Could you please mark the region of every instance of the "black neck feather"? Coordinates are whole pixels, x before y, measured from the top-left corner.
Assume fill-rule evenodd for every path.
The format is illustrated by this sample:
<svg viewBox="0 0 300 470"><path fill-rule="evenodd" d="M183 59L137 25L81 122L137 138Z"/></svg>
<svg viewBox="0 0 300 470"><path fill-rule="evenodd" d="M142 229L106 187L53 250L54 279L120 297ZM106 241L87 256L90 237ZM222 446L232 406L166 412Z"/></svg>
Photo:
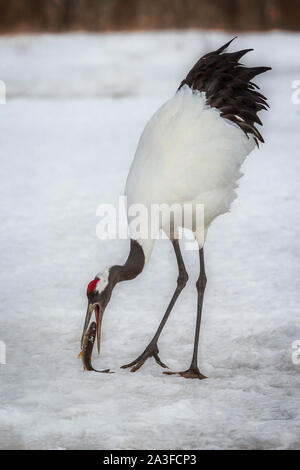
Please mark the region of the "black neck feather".
<svg viewBox="0 0 300 470"><path fill-rule="evenodd" d="M119 282L134 279L143 270L145 262L145 257L144 252L140 244L135 240L131 240L130 252L126 261L124 265L116 265L110 268L110 281L114 285Z"/></svg>

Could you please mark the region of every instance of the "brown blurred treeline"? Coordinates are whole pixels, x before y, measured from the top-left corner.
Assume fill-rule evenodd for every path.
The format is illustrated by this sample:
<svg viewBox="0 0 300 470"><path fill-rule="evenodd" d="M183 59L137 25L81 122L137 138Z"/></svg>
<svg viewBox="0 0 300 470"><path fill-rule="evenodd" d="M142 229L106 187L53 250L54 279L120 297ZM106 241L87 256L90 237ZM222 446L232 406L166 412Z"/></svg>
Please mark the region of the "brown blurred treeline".
<svg viewBox="0 0 300 470"><path fill-rule="evenodd" d="M125 30L178 29L191 28L208 28L240 31L247 30L266 30L277 28L292 30L300 30L300 0L0 0L0 33L38 31L59 32L77 30L98 31Z"/></svg>

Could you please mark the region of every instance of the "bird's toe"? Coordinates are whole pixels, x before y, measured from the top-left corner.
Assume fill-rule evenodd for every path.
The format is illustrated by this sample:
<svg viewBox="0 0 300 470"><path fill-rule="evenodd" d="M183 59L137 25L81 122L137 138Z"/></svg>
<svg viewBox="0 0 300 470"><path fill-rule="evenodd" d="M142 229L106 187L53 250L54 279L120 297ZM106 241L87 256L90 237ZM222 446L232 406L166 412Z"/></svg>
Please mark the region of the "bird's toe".
<svg viewBox="0 0 300 470"><path fill-rule="evenodd" d="M135 372L140 369L143 365L145 361L140 361L135 365L133 365L135 366L131 368L130 372Z"/></svg>
<svg viewBox="0 0 300 470"><path fill-rule="evenodd" d="M159 354L154 354L154 358L157 363L158 364L163 368L168 368L168 366L164 363L163 363L158 355Z"/></svg>
<svg viewBox="0 0 300 470"><path fill-rule="evenodd" d="M163 372L164 374L169 375L178 375L185 378L193 379L197 379L202 380L208 378L200 372L198 368L190 368L189 370L176 372L168 371Z"/></svg>

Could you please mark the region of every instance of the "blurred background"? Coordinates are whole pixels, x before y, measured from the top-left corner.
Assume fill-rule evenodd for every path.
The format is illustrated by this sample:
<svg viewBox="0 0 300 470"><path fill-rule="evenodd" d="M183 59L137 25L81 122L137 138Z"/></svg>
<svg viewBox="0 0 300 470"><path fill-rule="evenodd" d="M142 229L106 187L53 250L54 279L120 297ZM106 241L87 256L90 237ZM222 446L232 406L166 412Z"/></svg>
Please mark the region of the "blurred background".
<svg viewBox="0 0 300 470"><path fill-rule="evenodd" d="M0 0L0 249L0 339L7 345L7 365L1 366L0 441L1 449L224 449L297 449L300 441L299 367L291 362L292 343L300 338L299 318L300 238L299 144L300 104L293 98L300 75L300 0ZM105 315L101 357L93 357L96 369L111 368L116 374L99 378L97 374L84 374L77 356L86 307L86 285L103 267L124 262L128 253L128 240L99 240L96 235L99 203L118 203L141 132L152 114L175 93L180 83L200 56L221 46L237 34L230 51L253 48L241 61L248 66L271 66L273 70L254 79L270 103L270 111L260 113L264 143L250 155L244 165L237 198L230 213L218 218L211 226L206 243L206 267L208 278L200 343L200 369L210 380L193 385L181 378L167 379L152 360L134 375L118 368L143 350L158 324L174 288L177 274L170 242L158 241L146 269L134 280L116 287ZM196 307L195 284L199 271L196 252L183 250L190 281L169 320L159 345L162 360L173 370L180 370L190 362Z"/></svg>
<svg viewBox="0 0 300 470"><path fill-rule="evenodd" d="M0 31L5 33L10 32L41 31L58 32L82 30L91 31L141 30L198 28L236 30L240 31L259 30L269 30L275 28L294 30L300 30L300 0L149 0L9 0L0 0Z"/></svg>

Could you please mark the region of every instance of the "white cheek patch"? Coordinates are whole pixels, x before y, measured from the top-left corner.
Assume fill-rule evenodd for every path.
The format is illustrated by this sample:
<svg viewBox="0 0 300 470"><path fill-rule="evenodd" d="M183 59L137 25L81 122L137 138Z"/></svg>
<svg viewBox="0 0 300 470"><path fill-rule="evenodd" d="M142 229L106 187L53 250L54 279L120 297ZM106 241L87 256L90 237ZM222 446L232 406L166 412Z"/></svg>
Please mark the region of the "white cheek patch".
<svg viewBox="0 0 300 470"><path fill-rule="evenodd" d="M107 286L109 282L109 268L106 268L105 270L100 273L99 273L95 276L99 278L99 281L97 282L95 290L99 293L101 293Z"/></svg>

